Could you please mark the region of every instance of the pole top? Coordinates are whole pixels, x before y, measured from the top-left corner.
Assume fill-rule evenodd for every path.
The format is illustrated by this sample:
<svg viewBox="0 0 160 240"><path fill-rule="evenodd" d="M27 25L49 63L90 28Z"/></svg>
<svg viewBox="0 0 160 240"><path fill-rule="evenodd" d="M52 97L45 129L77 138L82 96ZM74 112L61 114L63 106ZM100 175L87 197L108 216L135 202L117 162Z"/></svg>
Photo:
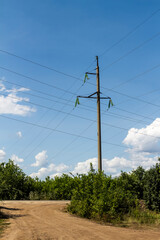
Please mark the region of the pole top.
<svg viewBox="0 0 160 240"><path fill-rule="evenodd" d="M97 68L98 66L98 56L96 56L97 64Z"/></svg>

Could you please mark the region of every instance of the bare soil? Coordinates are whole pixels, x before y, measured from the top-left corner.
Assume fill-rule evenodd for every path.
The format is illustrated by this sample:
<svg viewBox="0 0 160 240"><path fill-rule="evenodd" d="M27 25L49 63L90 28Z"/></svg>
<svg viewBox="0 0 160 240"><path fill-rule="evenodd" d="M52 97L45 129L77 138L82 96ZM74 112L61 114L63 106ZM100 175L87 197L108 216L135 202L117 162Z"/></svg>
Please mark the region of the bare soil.
<svg viewBox="0 0 160 240"><path fill-rule="evenodd" d="M103 225L84 219L73 216L63 211L64 208L68 202L66 201L5 201L0 204L3 208L3 211L13 216L8 220L10 224L5 230L3 234L0 239L3 240L51 240L55 239L64 240L76 239L87 240L91 239L102 240L100 239L109 240L160 240L160 230L139 230L124 228Z"/></svg>

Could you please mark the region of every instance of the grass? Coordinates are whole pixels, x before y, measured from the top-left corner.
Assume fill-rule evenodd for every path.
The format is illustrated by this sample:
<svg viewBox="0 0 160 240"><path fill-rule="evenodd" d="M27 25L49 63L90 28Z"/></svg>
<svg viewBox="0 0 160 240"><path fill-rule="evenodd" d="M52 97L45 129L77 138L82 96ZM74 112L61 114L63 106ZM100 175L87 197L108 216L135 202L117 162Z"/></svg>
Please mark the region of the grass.
<svg viewBox="0 0 160 240"><path fill-rule="evenodd" d="M4 230L10 223L6 222L6 219L0 219L0 238Z"/></svg>
<svg viewBox="0 0 160 240"><path fill-rule="evenodd" d="M0 236L2 232L3 231L4 221L3 219L0 219Z"/></svg>
<svg viewBox="0 0 160 240"><path fill-rule="evenodd" d="M141 228L145 227L154 228L159 228L160 226L160 213L158 213L151 211L147 209L141 210L143 209L135 208L137 209L132 209L129 214L125 215L124 218L124 219L120 224L121 227Z"/></svg>
<svg viewBox="0 0 160 240"><path fill-rule="evenodd" d="M147 207L143 208L140 206L141 207L134 208L127 214L119 216L121 217L116 216L112 217L106 214L101 218L97 216L94 218L89 219L100 224L110 225L120 227L139 229L140 228L160 228L160 213L157 213L146 208ZM73 216L77 216L76 214L72 214ZM68 211L68 209L66 210L65 208L65 211Z"/></svg>
<svg viewBox="0 0 160 240"><path fill-rule="evenodd" d="M1 211L0 212L0 238L4 230L10 223L7 222L7 220L9 217L9 216L5 214Z"/></svg>

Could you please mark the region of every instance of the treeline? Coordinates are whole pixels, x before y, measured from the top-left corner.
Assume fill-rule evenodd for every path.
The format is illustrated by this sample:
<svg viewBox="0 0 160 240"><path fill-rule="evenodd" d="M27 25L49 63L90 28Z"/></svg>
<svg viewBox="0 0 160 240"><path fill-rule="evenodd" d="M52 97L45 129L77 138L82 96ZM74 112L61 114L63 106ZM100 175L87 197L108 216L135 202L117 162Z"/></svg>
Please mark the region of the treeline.
<svg viewBox="0 0 160 240"><path fill-rule="evenodd" d="M0 200L65 200L65 199L69 200L71 199L72 191L75 187L76 182L75 182L74 178L68 175L64 174L60 177L56 177L55 179L51 179L48 177L44 180L43 181L37 178L30 178L32 177L26 175L13 161L10 160L6 163L1 163L0 166Z"/></svg>
<svg viewBox="0 0 160 240"><path fill-rule="evenodd" d="M122 219L127 214L137 215L138 209L143 209L143 213L147 209L157 212L160 212L160 163L158 163L147 171L140 167L130 173L122 172L120 176L115 178L108 176L103 172L95 172L91 164L91 168L88 174L77 174L76 176L64 174L60 177L55 177L55 179L51 179L48 177L43 181L37 178L34 179L28 176L16 165L9 159L9 162L0 164L0 199L3 200L72 200L68 208L69 211L83 217L107 220L118 219Z"/></svg>

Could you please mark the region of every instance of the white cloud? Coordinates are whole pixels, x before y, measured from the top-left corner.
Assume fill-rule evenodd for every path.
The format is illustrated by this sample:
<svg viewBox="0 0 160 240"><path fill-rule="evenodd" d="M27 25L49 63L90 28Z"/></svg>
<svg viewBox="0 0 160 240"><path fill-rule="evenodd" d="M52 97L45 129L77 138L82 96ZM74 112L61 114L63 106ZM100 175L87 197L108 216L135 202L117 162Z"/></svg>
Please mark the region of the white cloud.
<svg viewBox="0 0 160 240"><path fill-rule="evenodd" d="M19 104L24 101L24 100L29 102L29 100L28 98L20 97L17 96L18 92L30 91L26 88L21 88L17 89L15 88L8 90L6 88L4 84L2 83L0 83L0 92L4 92L5 94L6 95L1 95L0 98L0 114L9 114L25 116L32 112L34 112L36 111L35 108L25 105ZM6 94L7 93L7 96Z"/></svg>
<svg viewBox="0 0 160 240"><path fill-rule="evenodd" d="M65 171L69 168L68 166L62 163L63 164L60 164L56 166L55 166L54 170L55 168L55 171L61 173Z"/></svg>
<svg viewBox="0 0 160 240"><path fill-rule="evenodd" d="M109 175L116 176L118 176L119 175L121 171L127 171L127 172L135 169L139 166L141 166L146 169L147 169L156 164L157 162L158 156L152 157L148 156L150 155L146 153L135 153L131 155L129 159L123 158L125 157L115 157L112 159L103 159L102 162L102 167L105 173ZM89 172L90 168L90 163L94 164L93 165L93 167L96 171L98 168L98 162L97 158L93 158L82 162L77 163L73 171L72 172L74 175L78 173L81 174L85 174Z"/></svg>
<svg viewBox="0 0 160 240"><path fill-rule="evenodd" d="M54 176L59 176L70 167L66 166L68 165L62 164L56 165L52 163L47 167L43 167L38 170L38 172L35 172L30 175L31 177L35 177L37 176L39 178L44 178L48 176L50 176L52 178L56 177Z"/></svg>
<svg viewBox="0 0 160 240"><path fill-rule="evenodd" d="M11 160L15 162L16 163L20 163L24 162L24 159L22 158L20 158L14 154L11 156Z"/></svg>
<svg viewBox="0 0 160 240"><path fill-rule="evenodd" d="M48 176L48 172L47 168L42 168L37 171L39 172L34 172L31 174L29 175L34 178L34 177L43 178L47 176Z"/></svg>
<svg viewBox="0 0 160 240"><path fill-rule="evenodd" d="M144 152L135 152L137 151L133 152L133 150L130 154L131 164L132 162L131 166L134 170L135 169L139 166L141 166L146 169L148 169L157 163L158 159L158 156L154 156L154 157L149 154L150 153Z"/></svg>
<svg viewBox="0 0 160 240"><path fill-rule="evenodd" d="M140 129L132 128L128 131L127 137L123 140L123 143L131 147L128 151L128 157L121 157L116 156L110 159L103 159L102 163L102 167L105 173L109 175L115 176L119 176L120 172L123 171L129 172L135 169L139 166L141 166L146 169L148 169L157 163L158 157L158 153L160 153L160 118L158 118L149 125L145 127ZM51 177L60 176L62 172L67 170L69 167L63 164L57 165L51 164L46 168L42 168L36 173L31 174L31 176L38 176L39 178L50 175ZM92 163L94 169L97 170L98 168L98 163L97 158L92 158L86 160L82 162L78 162L72 171L71 171L74 175L78 173L81 174L85 174L89 172L90 168L90 163ZM126 156L126 152L125 155Z"/></svg>
<svg viewBox="0 0 160 240"><path fill-rule="evenodd" d="M29 91L29 89L27 88L22 87L18 89L14 88L7 90L5 91L9 93L13 93L22 92ZM4 85L3 84L3 86L4 86ZM6 89L6 88L5 87L5 89Z"/></svg>
<svg viewBox="0 0 160 240"><path fill-rule="evenodd" d="M141 166L146 169L148 169L157 163L157 161L158 157L150 157L149 154L145 153L135 153L134 155L132 154L129 159L127 159L123 157L115 157L111 159L103 159L102 161L102 165L104 172L108 175L112 175L113 177L118 176L120 175L121 171L125 171L127 172L131 171L135 169L139 166ZM52 178L56 176L61 176L63 172L64 173L69 173L66 171L70 168L64 164L62 164L56 165L52 163L47 167L43 167L41 168L36 172L33 173L29 176L33 177L44 178L48 176ZM98 167L98 162L97 158L93 158L82 162L78 162L73 170L74 171L70 171L73 175L80 174L86 174L89 172L90 168L90 163L92 163L94 169L97 171Z"/></svg>
<svg viewBox="0 0 160 240"><path fill-rule="evenodd" d="M71 172L74 174L78 174L76 173L82 174L86 174L90 169L90 162L91 164L92 162L93 168L97 170L97 165L98 167L97 162L97 158L91 158L93 159L89 159L87 160L82 162L78 162L73 171Z"/></svg>
<svg viewBox="0 0 160 240"><path fill-rule="evenodd" d="M6 155L5 151L2 149L0 149L0 161L4 161L4 159Z"/></svg>
<svg viewBox="0 0 160 240"><path fill-rule="evenodd" d="M56 173L49 176L52 178L59 177L63 174L61 173Z"/></svg>
<svg viewBox="0 0 160 240"><path fill-rule="evenodd" d="M130 161L128 161L124 158L114 157L114 158L110 160L106 159L103 159L102 162L102 167L105 173L110 174L117 173L117 170L119 170L119 168L127 168L131 166L131 165ZM93 158L82 162L78 162L75 167L73 171L72 172L74 175L78 173L79 174L85 174L89 172L90 168L90 163L92 163L94 169L97 170L98 168L98 162L97 158Z"/></svg>
<svg viewBox="0 0 160 240"><path fill-rule="evenodd" d="M132 147L133 149L128 150L131 152L136 152L134 151L141 152L156 153L160 153L160 118L158 118L149 125L144 128L139 129L133 128L130 129L126 137L123 141L123 143L127 145Z"/></svg>
<svg viewBox="0 0 160 240"><path fill-rule="evenodd" d="M23 132L19 131L16 133L19 138L22 138L22 133Z"/></svg>
<svg viewBox="0 0 160 240"><path fill-rule="evenodd" d="M38 153L35 157L36 162L32 164L31 165L31 166L38 167L44 166L48 163L47 158L48 158L47 153L47 151L43 150L43 151Z"/></svg>

